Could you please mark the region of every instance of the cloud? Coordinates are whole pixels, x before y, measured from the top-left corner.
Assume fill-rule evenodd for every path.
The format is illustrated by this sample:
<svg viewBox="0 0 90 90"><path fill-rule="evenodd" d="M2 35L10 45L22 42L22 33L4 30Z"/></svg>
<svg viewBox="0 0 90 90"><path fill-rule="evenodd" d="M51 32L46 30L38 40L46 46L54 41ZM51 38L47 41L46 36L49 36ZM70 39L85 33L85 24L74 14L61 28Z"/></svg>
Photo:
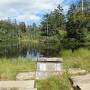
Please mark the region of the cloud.
<svg viewBox="0 0 90 90"><path fill-rule="evenodd" d="M19 21L23 21L27 20L25 21L31 20L35 21L36 20L40 20L40 17L35 15L21 15L20 17L20 15L16 17Z"/></svg>
<svg viewBox="0 0 90 90"><path fill-rule="evenodd" d="M65 1L63 0L0 0L0 19L5 19L9 17L13 19L17 19L19 21L23 21L27 22L28 21L35 22L39 22L41 19L42 14L44 13L48 13L53 10L53 9L57 7L58 4L61 4ZM67 9L67 5L66 7L63 3L64 8Z"/></svg>

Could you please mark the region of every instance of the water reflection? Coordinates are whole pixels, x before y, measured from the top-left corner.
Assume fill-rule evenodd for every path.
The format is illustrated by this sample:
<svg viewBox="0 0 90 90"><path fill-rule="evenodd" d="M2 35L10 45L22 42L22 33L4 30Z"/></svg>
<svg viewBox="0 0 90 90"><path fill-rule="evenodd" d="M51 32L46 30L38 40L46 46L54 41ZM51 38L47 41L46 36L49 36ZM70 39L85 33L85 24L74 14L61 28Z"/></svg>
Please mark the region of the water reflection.
<svg viewBox="0 0 90 90"><path fill-rule="evenodd" d="M28 58L28 59L31 58L37 58L43 56L47 56L48 57L53 56L57 56L60 50L59 49L59 45L58 47L55 43L55 45L49 44L48 45L39 43L40 44L34 44L26 42L28 43L24 42L26 43L18 43L14 42L16 43L12 42L14 43L10 42L8 43L0 43L0 57L4 57L13 58L21 57Z"/></svg>

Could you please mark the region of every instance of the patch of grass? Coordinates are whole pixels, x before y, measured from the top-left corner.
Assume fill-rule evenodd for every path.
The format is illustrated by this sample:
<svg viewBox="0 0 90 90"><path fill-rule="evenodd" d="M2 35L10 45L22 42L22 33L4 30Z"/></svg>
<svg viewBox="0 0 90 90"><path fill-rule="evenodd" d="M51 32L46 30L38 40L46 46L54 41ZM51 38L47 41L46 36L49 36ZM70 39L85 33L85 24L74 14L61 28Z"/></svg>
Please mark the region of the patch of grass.
<svg viewBox="0 0 90 90"><path fill-rule="evenodd" d="M21 58L16 59L18 60L14 59L10 59L5 58L1 59L0 60L0 80L14 80L16 76L17 73L22 72L31 71L35 71L36 67L36 62L29 60L28 60Z"/></svg>
<svg viewBox="0 0 90 90"><path fill-rule="evenodd" d="M87 70L89 73L90 71L90 50L81 48L81 49L77 50L73 53L71 52L73 51L67 50L62 51L62 56L64 60L64 67L65 69L72 68L81 68Z"/></svg>
<svg viewBox="0 0 90 90"><path fill-rule="evenodd" d="M37 81L37 89L40 90L70 90L71 87L68 79L68 74L65 74L61 76L52 76L44 80L41 80Z"/></svg>

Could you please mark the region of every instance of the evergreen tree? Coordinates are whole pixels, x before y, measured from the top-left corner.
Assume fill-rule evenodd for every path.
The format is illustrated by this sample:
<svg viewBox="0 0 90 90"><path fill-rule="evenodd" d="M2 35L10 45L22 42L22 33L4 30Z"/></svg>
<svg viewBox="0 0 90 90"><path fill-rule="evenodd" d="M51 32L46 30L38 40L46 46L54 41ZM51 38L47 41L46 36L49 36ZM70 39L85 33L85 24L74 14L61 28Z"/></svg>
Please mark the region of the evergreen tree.
<svg viewBox="0 0 90 90"><path fill-rule="evenodd" d="M86 23L87 25L86 17L84 13L79 11L80 12L73 12L75 8L72 8L72 4L68 14L67 15L66 29L67 33L64 39L64 43L63 41L65 47L73 50L72 51L72 52L76 49L84 45L85 41L85 33Z"/></svg>
<svg viewBox="0 0 90 90"><path fill-rule="evenodd" d="M26 32L26 27L25 22L20 22L19 26L23 34L24 33Z"/></svg>
<svg viewBox="0 0 90 90"><path fill-rule="evenodd" d="M64 19L63 10L61 6L60 5L56 8L58 9L56 9L49 14L47 14L45 15L41 24L42 27L41 30L43 34L43 35L50 36L56 35L59 29L60 30L61 28L61 31L64 27Z"/></svg>

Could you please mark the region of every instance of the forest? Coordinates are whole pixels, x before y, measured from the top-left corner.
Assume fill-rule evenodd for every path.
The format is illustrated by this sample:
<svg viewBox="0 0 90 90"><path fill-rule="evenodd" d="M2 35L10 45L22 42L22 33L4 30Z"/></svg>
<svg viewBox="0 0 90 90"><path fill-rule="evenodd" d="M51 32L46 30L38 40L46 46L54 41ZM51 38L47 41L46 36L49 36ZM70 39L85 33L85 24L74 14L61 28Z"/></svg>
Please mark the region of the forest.
<svg viewBox="0 0 90 90"><path fill-rule="evenodd" d="M6 20L0 20L0 44L4 43L5 42L15 42L28 41L32 43L36 43L35 42L40 44L41 43L46 43L46 47L50 46L54 46L51 44L56 44L59 49L71 49L73 53L74 51L75 50L81 48L79 47L84 47L90 49L90 9L89 4L88 2L84 2L84 10L82 11L80 2L71 5L66 15L63 13L63 9L59 4L56 9L54 9L51 13L47 14L44 15L42 19L41 23L38 27L34 22L32 25L26 25L25 22L19 22L18 24L17 20L13 20L13 21L9 18Z"/></svg>

